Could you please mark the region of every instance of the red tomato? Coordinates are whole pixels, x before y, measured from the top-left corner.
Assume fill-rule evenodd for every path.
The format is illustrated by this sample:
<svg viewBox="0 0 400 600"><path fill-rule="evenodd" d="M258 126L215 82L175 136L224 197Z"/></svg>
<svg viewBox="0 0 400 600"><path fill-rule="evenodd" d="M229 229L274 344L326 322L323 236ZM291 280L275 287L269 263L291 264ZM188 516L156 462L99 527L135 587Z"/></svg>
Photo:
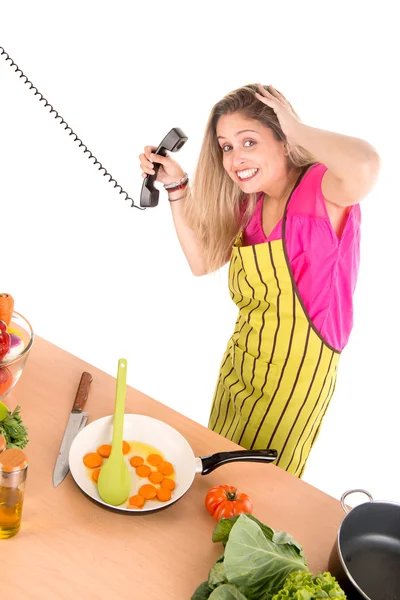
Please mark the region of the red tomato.
<svg viewBox="0 0 400 600"><path fill-rule="evenodd" d="M247 494L237 492L237 488L233 486L223 485L209 489L205 499L205 505L208 512L218 521L223 517L228 518L232 517L240 513L246 513L251 514L253 510L253 503Z"/></svg>

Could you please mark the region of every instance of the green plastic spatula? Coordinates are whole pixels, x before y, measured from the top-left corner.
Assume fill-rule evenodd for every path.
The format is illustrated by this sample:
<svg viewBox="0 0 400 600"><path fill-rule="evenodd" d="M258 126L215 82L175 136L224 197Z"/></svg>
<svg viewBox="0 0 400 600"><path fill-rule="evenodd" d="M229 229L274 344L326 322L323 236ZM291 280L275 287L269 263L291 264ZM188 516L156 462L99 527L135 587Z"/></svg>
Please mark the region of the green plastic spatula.
<svg viewBox="0 0 400 600"><path fill-rule="evenodd" d="M114 412L112 444L112 449L109 457L105 465L101 469L98 481L98 491L101 499L106 503L117 507L127 500L130 492L131 482L131 478L128 467L125 461L122 450L124 417L126 390L126 383L127 361L124 359L119 359L118 364L118 370L116 388L116 394Z"/></svg>

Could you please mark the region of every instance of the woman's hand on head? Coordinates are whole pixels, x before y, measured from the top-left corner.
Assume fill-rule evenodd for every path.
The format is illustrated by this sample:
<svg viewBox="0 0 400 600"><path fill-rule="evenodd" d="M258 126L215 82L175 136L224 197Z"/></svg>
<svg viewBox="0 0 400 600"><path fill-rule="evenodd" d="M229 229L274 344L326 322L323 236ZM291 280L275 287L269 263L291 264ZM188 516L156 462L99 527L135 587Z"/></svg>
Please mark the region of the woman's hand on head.
<svg viewBox="0 0 400 600"><path fill-rule="evenodd" d="M286 100L281 94L270 85L269 85L267 91L261 84L257 84L260 91L255 93L256 97L262 102L274 110L280 125L289 143L291 142L293 137L294 137L296 128L302 123Z"/></svg>
<svg viewBox="0 0 400 600"><path fill-rule="evenodd" d="M165 157L154 153L157 148L154 146L145 146L144 153L139 155L140 165L142 172L142 177L144 178L148 175L155 175L154 163L160 164L156 180L165 185L172 183L179 180L184 176L184 172L180 165L168 155Z"/></svg>

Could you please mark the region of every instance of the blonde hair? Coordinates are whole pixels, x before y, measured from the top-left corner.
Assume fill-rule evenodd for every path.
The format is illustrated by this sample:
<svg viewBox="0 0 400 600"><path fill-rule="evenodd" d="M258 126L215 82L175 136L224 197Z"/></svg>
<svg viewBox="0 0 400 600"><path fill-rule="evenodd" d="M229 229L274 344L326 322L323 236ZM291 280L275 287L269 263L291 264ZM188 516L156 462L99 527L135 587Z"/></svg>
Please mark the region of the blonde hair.
<svg viewBox="0 0 400 600"><path fill-rule="evenodd" d="M218 270L229 259L231 248L239 231L247 224L256 204L256 194L249 195L247 205L243 215L240 214L240 207L245 197L239 186L233 182L223 167L222 151L217 139L216 129L219 118L223 115L240 112L247 118L254 119L271 129L275 138L285 144L288 152L288 167L304 167L317 161L310 153L300 146L290 146L281 128L275 112L256 98L255 93L258 89L254 83L233 91L214 105L208 120L191 190L187 192L185 202L185 217L189 226L193 230L201 248L203 260L208 271ZM297 116L289 102L282 96L283 100Z"/></svg>

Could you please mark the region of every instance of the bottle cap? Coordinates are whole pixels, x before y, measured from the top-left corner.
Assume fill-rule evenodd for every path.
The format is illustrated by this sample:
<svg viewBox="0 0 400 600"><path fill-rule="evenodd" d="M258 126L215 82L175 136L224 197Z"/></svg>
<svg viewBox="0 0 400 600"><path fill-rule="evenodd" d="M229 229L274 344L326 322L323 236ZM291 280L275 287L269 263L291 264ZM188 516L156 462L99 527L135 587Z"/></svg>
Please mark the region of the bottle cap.
<svg viewBox="0 0 400 600"><path fill-rule="evenodd" d="M0 455L0 470L6 473L13 473L22 470L28 466L28 460L26 455L20 449L14 448L10 448L3 451Z"/></svg>

